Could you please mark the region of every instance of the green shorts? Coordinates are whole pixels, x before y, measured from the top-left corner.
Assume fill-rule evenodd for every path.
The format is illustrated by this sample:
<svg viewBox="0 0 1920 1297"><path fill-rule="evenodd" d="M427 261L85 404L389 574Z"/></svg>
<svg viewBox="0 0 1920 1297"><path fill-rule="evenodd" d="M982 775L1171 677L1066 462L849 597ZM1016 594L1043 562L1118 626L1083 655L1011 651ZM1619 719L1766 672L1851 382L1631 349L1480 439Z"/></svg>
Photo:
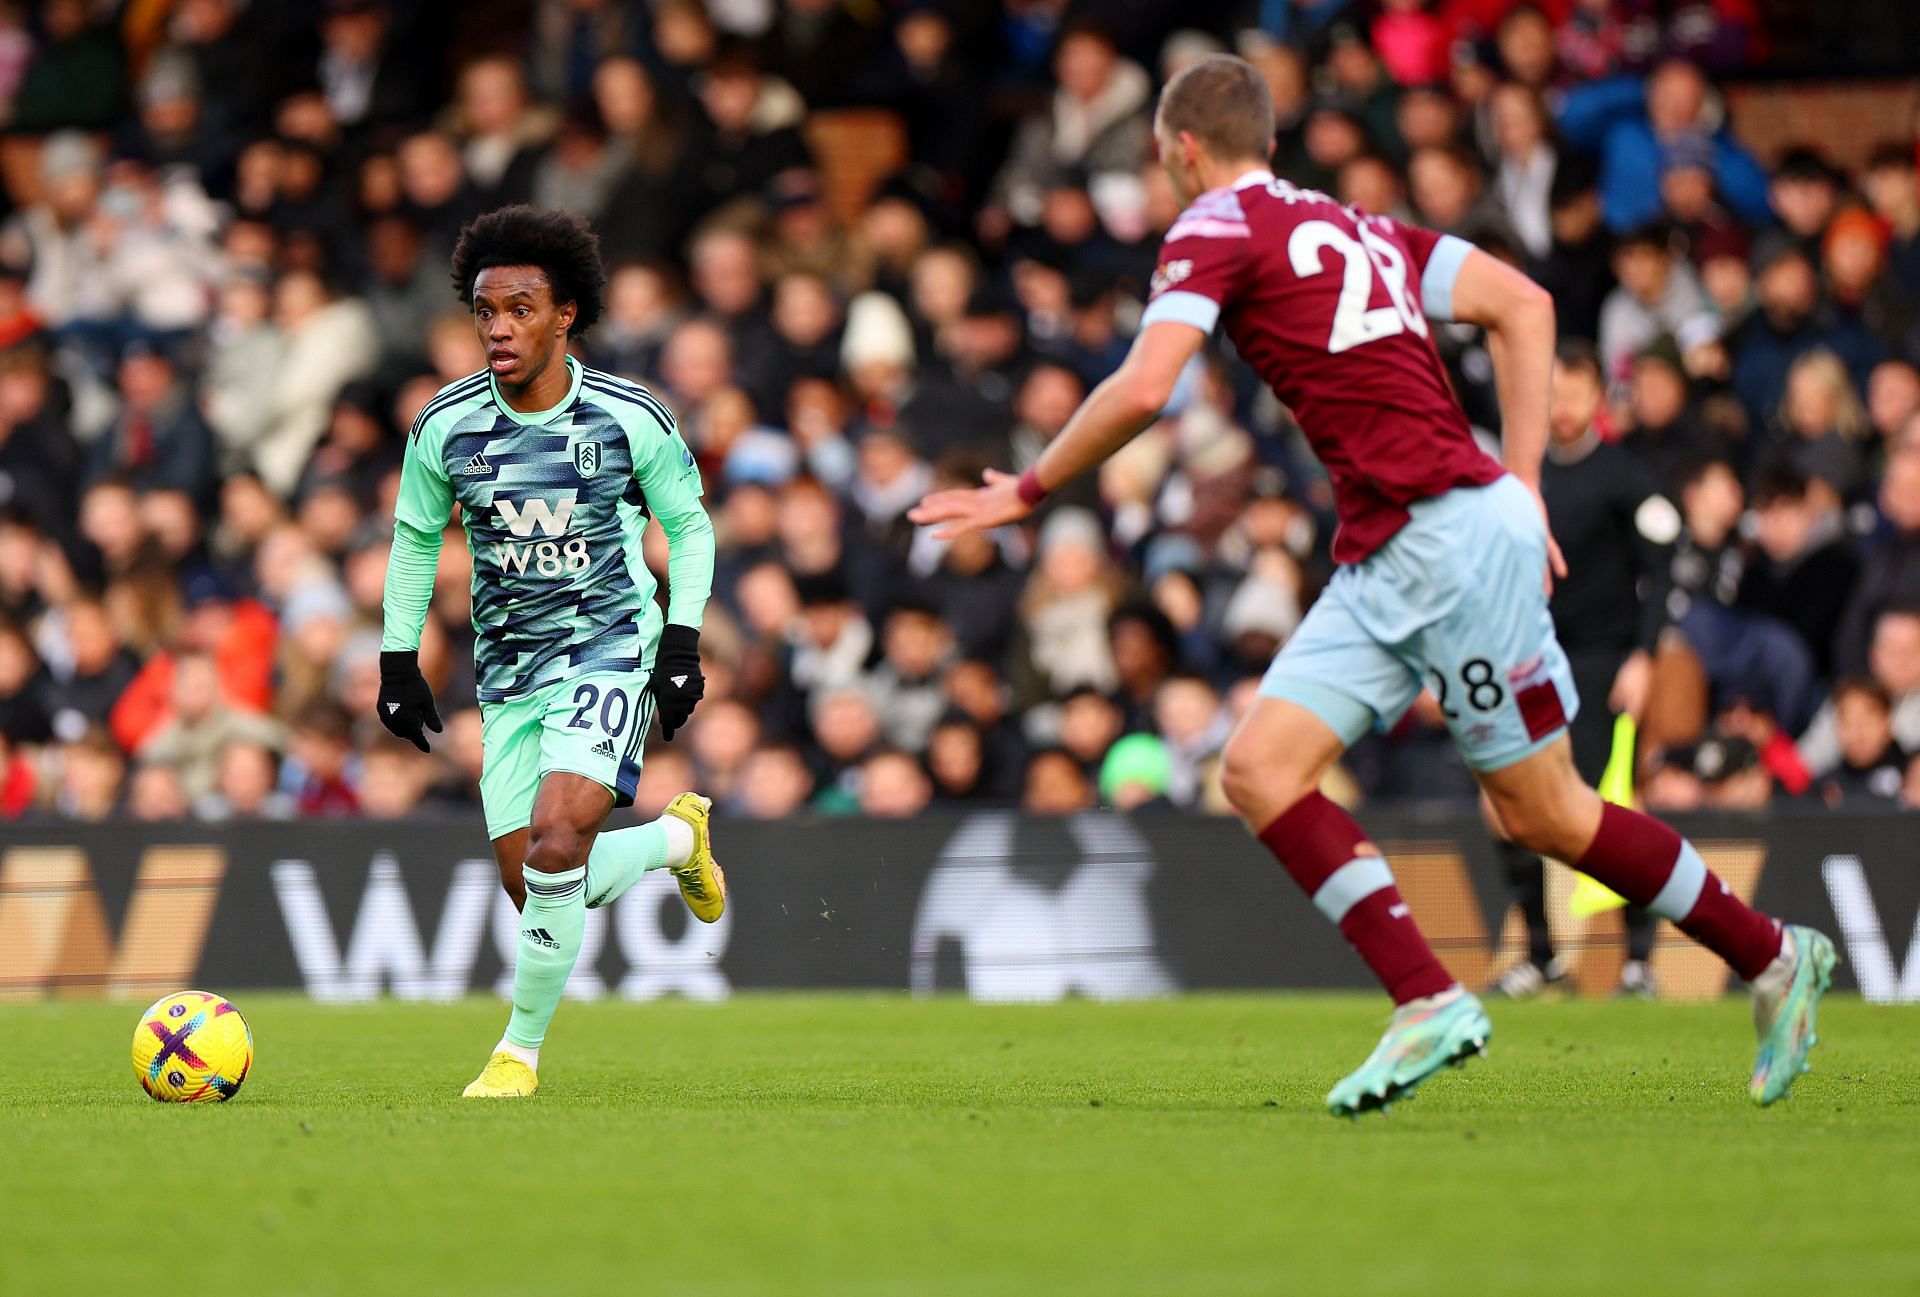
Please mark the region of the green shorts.
<svg viewBox="0 0 1920 1297"><path fill-rule="evenodd" d="M641 770L643 744L654 710L647 671L591 674L545 686L526 695L492 703L483 702L483 762L480 785L489 839L495 839L529 825L539 784L547 774L558 771L576 774L602 784L614 794L616 808L631 805Z"/></svg>

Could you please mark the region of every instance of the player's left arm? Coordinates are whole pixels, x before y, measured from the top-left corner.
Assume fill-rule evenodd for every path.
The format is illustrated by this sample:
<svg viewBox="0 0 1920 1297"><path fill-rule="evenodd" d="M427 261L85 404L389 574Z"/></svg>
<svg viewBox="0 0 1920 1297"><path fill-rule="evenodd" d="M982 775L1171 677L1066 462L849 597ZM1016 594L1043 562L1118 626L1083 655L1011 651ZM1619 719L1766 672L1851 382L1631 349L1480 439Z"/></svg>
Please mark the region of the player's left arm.
<svg viewBox="0 0 1920 1297"><path fill-rule="evenodd" d="M1551 373L1556 342L1556 317L1552 295L1520 271L1468 245L1457 257L1446 297L1446 318L1483 327L1487 331L1502 419L1502 457L1505 468L1536 489L1547 441ZM1444 244L1423 276L1423 294L1431 316L1441 307L1434 293Z"/></svg>
<svg viewBox="0 0 1920 1297"><path fill-rule="evenodd" d="M650 684L660 716L663 738L671 740L675 731L686 723L705 691L699 656L699 632L712 588L715 560L714 530L702 500L703 489L697 464L676 429L666 423L628 429L636 477L653 516L659 520L668 542L668 608Z"/></svg>
<svg viewBox="0 0 1920 1297"><path fill-rule="evenodd" d="M1486 330L1502 419L1502 462L1539 499L1540 469L1548 439L1551 376L1556 340L1556 315L1552 295L1522 272L1458 240L1441 240L1427 261L1422 278L1423 303L1429 316L1477 325ZM1549 577L1566 575L1566 565L1548 526Z"/></svg>
<svg viewBox="0 0 1920 1297"><path fill-rule="evenodd" d="M942 540L1019 521L1027 516L1043 497L1110 456L1159 418L1185 366L1197 354L1209 335L1196 324L1166 320L1148 323L1136 337L1120 367L1097 386L1027 472L1020 476L988 469L983 487L934 492L908 513L915 524L939 524L934 537Z"/></svg>

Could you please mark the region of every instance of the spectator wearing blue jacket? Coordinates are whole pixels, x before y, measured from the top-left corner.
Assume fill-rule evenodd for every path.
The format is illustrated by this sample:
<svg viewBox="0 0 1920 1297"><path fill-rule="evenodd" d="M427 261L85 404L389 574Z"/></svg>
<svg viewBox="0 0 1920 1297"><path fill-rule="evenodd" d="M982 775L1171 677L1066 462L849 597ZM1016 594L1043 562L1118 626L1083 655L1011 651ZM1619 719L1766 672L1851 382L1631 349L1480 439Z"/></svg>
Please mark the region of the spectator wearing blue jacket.
<svg viewBox="0 0 1920 1297"><path fill-rule="evenodd" d="M1856 321L1822 303L1816 271L1803 248L1785 230L1771 230L1756 241L1752 262L1758 306L1726 341L1733 360L1731 385L1756 429L1768 424L1780 403L1793 362L1816 349L1829 349L1843 362L1857 392L1863 390L1873 367L1884 357L1884 347Z"/></svg>
<svg viewBox="0 0 1920 1297"><path fill-rule="evenodd" d="M1602 208L1608 227L1617 233L1643 226L1663 214L1661 179L1667 155L1678 148L1692 157L1705 142L1710 151L1710 170L1718 197L1738 218L1752 226L1771 222L1767 173L1709 111L1708 85L1697 67L1682 59L1668 59L1657 66L1644 80L1617 78L1569 88L1558 119L1562 136L1570 145L1600 155Z"/></svg>

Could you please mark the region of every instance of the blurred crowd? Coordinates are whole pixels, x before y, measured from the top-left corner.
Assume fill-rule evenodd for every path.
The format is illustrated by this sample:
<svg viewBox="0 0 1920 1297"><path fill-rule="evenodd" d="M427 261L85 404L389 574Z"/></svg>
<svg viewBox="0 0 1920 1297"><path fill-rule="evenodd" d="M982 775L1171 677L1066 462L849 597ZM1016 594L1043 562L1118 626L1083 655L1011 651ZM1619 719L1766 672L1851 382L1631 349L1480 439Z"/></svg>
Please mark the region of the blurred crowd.
<svg viewBox="0 0 1920 1297"><path fill-rule="evenodd" d="M481 753L464 542L447 544L422 657L448 725L430 757L390 741L374 720L380 609L400 438L436 389L482 365L445 268L462 222L508 201L567 207L596 223L611 268L608 315L577 348L586 361L647 383L674 406L705 474L721 552L705 636L707 699L682 738L648 748L640 808L697 786L735 815L910 814L961 804L1223 808L1214 767L1234 718L1330 572L1331 495L1287 412L1226 355L1195 363L1163 419L1098 473L1049 499L1031 527L941 545L903 519L926 489L1028 465L1128 347L1175 201L1150 158L1156 88L1190 59L1231 49L1260 68L1278 108L1275 170L1356 205L1465 236L1553 289L1563 335L1596 348L1605 394L1583 420L1646 457L1683 518L1648 728L1649 796L1662 808L1920 803L1920 529L1920 198L1911 112L1850 172L1809 139L1764 163L1733 134L1717 82L1764 65L1768 35L1752 0L1130 0L540 0L464 3L393 0L45 0L0 11L0 817L273 818L472 808ZM1470 781L1425 704L1359 746L1336 777L1344 799L1468 796ZM847 203L832 155L883 111L910 159ZM1472 329L1435 332L1472 422L1498 437L1490 360Z"/></svg>

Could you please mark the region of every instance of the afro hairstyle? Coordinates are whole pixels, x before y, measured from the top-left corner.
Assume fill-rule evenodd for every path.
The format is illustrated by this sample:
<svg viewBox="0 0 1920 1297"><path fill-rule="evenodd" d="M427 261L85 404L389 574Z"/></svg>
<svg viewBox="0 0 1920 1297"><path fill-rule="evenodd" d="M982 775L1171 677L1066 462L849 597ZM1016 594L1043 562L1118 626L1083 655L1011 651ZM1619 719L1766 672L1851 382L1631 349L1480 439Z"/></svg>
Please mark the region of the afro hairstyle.
<svg viewBox="0 0 1920 1297"><path fill-rule="evenodd" d="M480 271L494 267L530 265L539 268L548 279L556 305L573 302L577 311L569 329L569 337L583 336L603 313L606 276L597 235L583 219L562 210L546 211L525 204L503 207L475 218L462 229L452 255L451 276L460 302L471 307L475 280Z"/></svg>

